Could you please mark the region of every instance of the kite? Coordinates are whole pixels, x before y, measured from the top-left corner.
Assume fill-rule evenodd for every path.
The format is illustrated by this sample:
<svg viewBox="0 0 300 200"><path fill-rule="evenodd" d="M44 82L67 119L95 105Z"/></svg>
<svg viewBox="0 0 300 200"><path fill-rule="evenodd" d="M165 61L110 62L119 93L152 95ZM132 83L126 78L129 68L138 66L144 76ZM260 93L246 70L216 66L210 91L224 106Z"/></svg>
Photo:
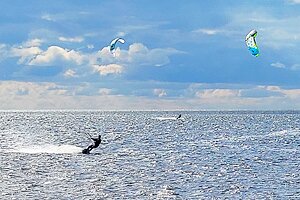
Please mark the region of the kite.
<svg viewBox="0 0 300 200"><path fill-rule="evenodd" d="M257 31L253 29L253 30L250 31L247 35L245 39L246 43L247 46L249 51L250 51L252 55L256 57L259 56L259 50L257 45L255 39L257 35Z"/></svg>
<svg viewBox="0 0 300 200"><path fill-rule="evenodd" d="M125 43L125 40L121 38L115 38L115 39L111 41L110 46L110 52L114 54L115 52L117 43L119 42L123 44Z"/></svg>

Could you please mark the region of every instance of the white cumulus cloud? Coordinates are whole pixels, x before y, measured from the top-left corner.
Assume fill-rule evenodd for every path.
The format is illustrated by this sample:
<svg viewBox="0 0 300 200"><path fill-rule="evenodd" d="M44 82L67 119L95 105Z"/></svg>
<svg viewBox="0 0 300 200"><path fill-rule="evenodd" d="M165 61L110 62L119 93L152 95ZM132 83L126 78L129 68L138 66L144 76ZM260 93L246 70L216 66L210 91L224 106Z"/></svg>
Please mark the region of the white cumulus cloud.
<svg viewBox="0 0 300 200"><path fill-rule="evenodd" d="M71 77L78 77L78 76L74 70L70 69L66 70L64 73L64 77L70 78Z"/></svg>
<svg viewBox="0 0 300 200"><path fill-rule="evenodd" d="M289 3L296 4L300 4L300 0L288 0Z"/></svg>
<svg viewBox="0 0 300 200"><path fill-rule="evenodd" d="M277 63L272 63L271 66L278 68L286 68L286 65L280 62L275 62Z"/></svg>
<svg viewBox="0 0 300 200"><path fill-rule="evenodd" d="M109 47L105 47L96 53L88 55L88 58L90 65L94 65L95 72L97 72L101 75L113 74L122 73L126 70L127 67L132 66L138 67L139 66L162 66L168 64L170 61L170 56L174 54L184 53L172 48L158 48L150 49L141 43L134 43L130 45L128 50L122 48L122 46L117 48L114 55L110 52Z"/></svg>
<svg viewBox="0 0 300 200"><path fill-rule="evenodd" d="M12 47L11 50L11 56L16 57L20 57L18 61L18 64L21 64L29 62L32 59L37 55L41 53L43 51L38 47L32 47L18 48Z"/></svg>
<svg viewBox="0 0 300 200"><path fill-rule="evenodd" d="M100 75L105 76L109 74L120 74L122 73L124 69L123 70L123 66L116 64L110 64L106 65L95 65L93 66L95 71L99 73Z"/></svg>
<svg viewBox="0 0 300 200"><path fill-rule="evenodd" d="M83 52L76 50L71 50L58 46L50 46L46 49L42 49L40 46L45 41L35 38L37 39L32 39L25 42L19 47L3 45L0 46L0 56L4 59L8 57L3 55L8 55L11 57L18 57L18 64L24 64L34 66L72 66L74 70L65 69L64 76L67 77L71 77L80 76L80 74L76 74L75 71L81 71L83 66L88 68L86 69L92 69L91 73L98 73L103 76L110 74L123 74L127 69L142 66L157 67L167 65L170 61L170 56L183 53L184 52L171 48L155 48L151 49L141 43L133 43L126 49L126 45L120 45L116 50L115 54L111 53L108 46L104 47L100 51L92 52ZM81 41L81 38L59 38L64 41ZM88 48L94 48L94 45L89 45Z"/></svg>
<svg viewBox="0 0 300 200"><path fill-rule="evenodd" d="M41 19L48 21L54 21L52 22L56 21L53 16L52 16L49 14L43 14L41 17Z"/></svg>
<svg viewBox="0 0 300 200"><path fill-rule="evenodd" d="M86 48L90 49L94 49L94 45L92 44L90 44L86 46L88 47Z"/></svg>
<svg viewBox="0 0 300 200"><path fill-rule="evenodd" d="M41 45L44 41L43 40L38 38L33 38L35 39L31 39L25 42L24 42L22 46L27 47L37 47L41 46Z"/></svg>
<svg viewBox="0 0 300 200"><path fill-rule="evenodd" d="M10 48L5 44L0 44L0 61L5 59L11 55L8 54L10 54L8 49Z"/></svg>
<svg viewBox="0 0 300 200"><path fill-rule="evenodd" d="M50 46L47 50L43 52L38 55L33 59L29 62L29 65L54 65L61 62L70 62L80 65L82 64L84 60L84 56L80 54L80 53L73 50L67 50L58 46Z"/></svg>
<svg viewBox="0 0 300 200"><path fill-rule="evenodd" d="M198 91L196 92L196 96L200 98L210 99L219 98L228 98L237 97L239 96L239 92L238 90L226 89L204 89L206 90Z"/></svg>
<svg viewBox="0 0 300 200"><path fill-rule="evenodd" d="M160 48L150 49L141 43L134 43L130 45L128 50L127 51L123 50L121 50L119 54L116 54L119 61L122 62L138 65L161 66L165 65L170 62L170 56L175 54L184 53L182 52L172 48Z"/></svg>
<svg viewBox="0 0 300 200"><path fill-rule="evenodd" d="M64 37L59 37L58 39L61 41L66 42L70 42L79 43L84 41L84 38L82 37L68 37L70 38Z"/></svg>
<svg viewBox="0 0 300 200"><path fill-rule="evenodd" d="M193 33L199 33L207 35L215 35L222 32L221 30L217 29L196 29L198 30L194 30Z"/></svg>
<svg viewBox="0 0 300 200"><path fill-rule="evenodd" d="M163 89L157 89L157 88L153 90L154 95L159 96L157 97L162 97L167 96L167 92Z"/></svg>
<svg viewBox="0 0 300 200"><path fill-rule="evenodd" d="M100 88L98 92L100 93L98 94L105 96L106 95L110 95L112 93L112 89L106 88Z"/></svg>

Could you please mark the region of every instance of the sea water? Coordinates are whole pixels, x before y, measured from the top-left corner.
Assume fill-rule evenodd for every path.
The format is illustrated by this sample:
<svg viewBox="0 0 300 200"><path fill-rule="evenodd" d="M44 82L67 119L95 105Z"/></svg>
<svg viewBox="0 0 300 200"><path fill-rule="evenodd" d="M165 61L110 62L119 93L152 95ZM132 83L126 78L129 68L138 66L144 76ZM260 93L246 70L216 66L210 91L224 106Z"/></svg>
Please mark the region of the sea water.
<svg viewBox="0 0 300 200"><path fill-rule="evenodd" d="M0 116L0 199L133 199L300 199L300 112L291 111L281 112L240 111L216 112L194 112L190 111L180 112L130 112L70 111L1 111ZM98 134L102 134L102 144L88 155L81 154L82 149L88 146L91 142L89 135L97 138ZM175 119L179 114L183 116L179 119Z"/></svg>

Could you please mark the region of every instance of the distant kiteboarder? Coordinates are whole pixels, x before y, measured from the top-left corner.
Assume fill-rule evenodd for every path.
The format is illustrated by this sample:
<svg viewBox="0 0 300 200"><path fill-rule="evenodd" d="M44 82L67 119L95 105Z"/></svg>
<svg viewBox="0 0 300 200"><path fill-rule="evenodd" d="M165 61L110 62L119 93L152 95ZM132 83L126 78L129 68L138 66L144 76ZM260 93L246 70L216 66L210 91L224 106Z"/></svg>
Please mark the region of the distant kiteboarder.
<svg viewBox="0 0 300 200"><path fill-rule="evenodd" d="M87 154L89 154L92 149L96 148L100 145L101 141L101 135L99 135L98 138L90 138L93 140L94 144L92 144L82 151L82 153Z"/></svg>
<svg viewBox="0 0 300 200"><path fill-rule="evenodd" d="M177 119L181 118L181 114L179 114L179 116L175 119Z"/></svg>

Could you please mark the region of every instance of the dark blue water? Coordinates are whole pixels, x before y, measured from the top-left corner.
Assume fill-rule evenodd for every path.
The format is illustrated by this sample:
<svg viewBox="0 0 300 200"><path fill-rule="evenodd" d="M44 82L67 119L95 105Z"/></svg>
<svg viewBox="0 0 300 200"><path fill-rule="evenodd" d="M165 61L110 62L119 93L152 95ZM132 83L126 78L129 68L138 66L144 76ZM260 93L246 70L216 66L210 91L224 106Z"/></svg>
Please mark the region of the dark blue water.
<svg viewBox="0 0 300 200"><path fill-rule="evenodd" d="M300 112L159 112L108 112L86 111L40 111L36 112L0 112L0 161L1 165L0 183L1 199L186 199L300 199ZM99 148L92 151L90 155L80 154L81 150L90 144L87 133L96 137L101 132L103 141ZM181 113L182 119L175 119Z"/></svg>

